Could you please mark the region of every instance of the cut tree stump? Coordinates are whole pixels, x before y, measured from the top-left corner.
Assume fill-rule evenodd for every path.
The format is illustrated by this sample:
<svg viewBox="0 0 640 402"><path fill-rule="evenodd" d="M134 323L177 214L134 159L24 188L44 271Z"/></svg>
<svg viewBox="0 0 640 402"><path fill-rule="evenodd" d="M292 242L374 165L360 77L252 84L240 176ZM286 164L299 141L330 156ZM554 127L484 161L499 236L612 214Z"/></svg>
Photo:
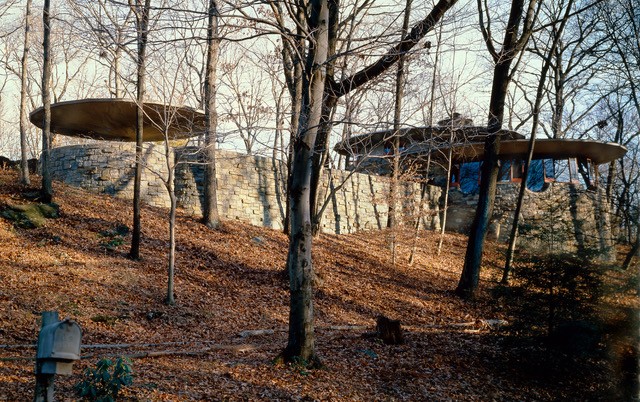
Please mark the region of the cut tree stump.
<svg viewBox="0 0 640 402"><path fill-rule="evenodd" d="M403 344L404 342L400 321L398 320L393 320L381 315L382 316L378 316L376 323L376 331L377 337L381 339L385 344L390 345L396 345Z"/></svg>

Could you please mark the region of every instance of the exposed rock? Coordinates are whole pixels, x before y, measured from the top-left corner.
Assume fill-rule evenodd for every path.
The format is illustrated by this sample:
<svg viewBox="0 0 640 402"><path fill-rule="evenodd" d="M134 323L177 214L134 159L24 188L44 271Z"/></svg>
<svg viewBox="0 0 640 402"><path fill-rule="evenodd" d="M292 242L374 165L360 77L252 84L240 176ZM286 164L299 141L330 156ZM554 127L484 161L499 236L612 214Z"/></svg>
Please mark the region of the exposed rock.
<svg viewBox="0 0 640 402"><path fill-rule="evenodd" d="M15 227L28 228L35 228L44 226L47 219L59 218L59 206L53 202L49 204L33 204L9 205L3 210L0 213L3 217L13 222Z"/></svg>

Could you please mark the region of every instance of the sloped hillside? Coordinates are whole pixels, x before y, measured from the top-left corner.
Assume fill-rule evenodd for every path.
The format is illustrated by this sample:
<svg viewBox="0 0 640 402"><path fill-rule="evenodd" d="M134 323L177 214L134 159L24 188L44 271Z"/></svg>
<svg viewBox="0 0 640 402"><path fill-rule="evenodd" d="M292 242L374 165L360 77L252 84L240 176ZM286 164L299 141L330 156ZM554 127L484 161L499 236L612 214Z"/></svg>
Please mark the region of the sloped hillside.
<svg viewBox="0 0 640 402"><path fill-rule="evenodd" d="M620 398L625 395L624 370L620 358L600 343L597 352L577 355L556 353L537 337L520 335L508 325L499 328L495 323L522 321L512 303L494 291L502 258L497 246L489 243L481 291L475 302L463 302L452 294L461 268L466 241L463 236L447 234L442 255L435 256L436 233L420 232L417 262L411 267L406 262L411 246L411 233L400 233L399 265L391 265L384 231L337 236L319 236L313 250L319 279L315 299L317 349L325 368L308 372L304 366L273 365L272 361L287 342L288 282L283 274L288 240L282 233L227 220L220 231L210 231L193 218L180 214L177 221L176 306L164 306L168 244L167 210L144 208L142 262L126 259L130 238L121 228L131 224L130 201L95 195L56 183L55 198L60 207L60 218L47 220L44 226L33 229L18 228L4 218L0 222L0 400L23 401L32 399L34 349L41 311L54 310L77 321L83 327L83 360L75 365L73 377L57 377L57 395L60 400L77 400L71 386L80 380L82 370L104 356L133 355L134 384L126 392L125 400L176 401L211 400L577 400ZM608 314L615 318L620 310L638 308L637 288L626 286L635 274L610 271L607 284L618 286L614 297L606 298ZM3 170L0 174L0 207L31 203L27 196L37 188L18 186L16 173ZM386 346L370 336L378 314L401 320L405 333L404 345Z"/></svg>

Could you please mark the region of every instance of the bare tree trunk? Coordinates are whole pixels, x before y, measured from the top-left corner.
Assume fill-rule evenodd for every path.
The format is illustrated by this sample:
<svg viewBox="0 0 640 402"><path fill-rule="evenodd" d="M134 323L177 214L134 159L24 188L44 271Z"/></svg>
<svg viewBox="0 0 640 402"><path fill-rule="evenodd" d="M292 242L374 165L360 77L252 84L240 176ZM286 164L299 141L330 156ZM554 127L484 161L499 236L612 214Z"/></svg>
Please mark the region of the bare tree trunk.
<svg viewBox="0 0 640 402"><path fill-rule="evenodd" d="M398 224L398 192L400 168L400 127L402 116L402 99L404 96L404 87L406 79L405 70L405 66L406 54L401 54L398 60L398 70L396 74L396 93L395 106L393 112L393 174L391 178L391 185L389 197L389 211L387 223L387 227L391 229L391 239L390 243L391 251L391 260L394 266L396 263L396 234L395 229ZM402 38L406 37L409 30L409 19L411 16L411 6L412 0L406 0L404 12L404 18L402 22Z"/></svg>
<svg viewBox="0 0 640 402"><path fill-rule="evenodd" d="M606 196L611 210L613 210L614 202L614 193L613 186L615 181L616 173L616 160L610 162L608 170L607 180L606 187Z"/></svg>
<svg viewBox="0 0 640 402"><path fill-rule="evenodd" d="M291 232L287 265L290 281L290 307L288 343L283 353L284 360L300 359L313 365L319 363L315 350L312 285L314 274L311 256L312 238L310 200L311 165L314 146L321 118L325 81L325 71L328 49L328 0L311 0L310 5L309 28L312 36L309 42L309 50L305 67L302 103L298 133L294 145L294 156L292 170L291 185L289 192L291 211Z"/></svg>
<svg viewBox="0 0 640 402"><path fill-rule="evenodd" d="M43 10L43 25L44 29L43 48L43 65L42 88L42 94L44 114L44 119L42 133L42 154L41 158L42 178L42 182L41 197L44 202L51 202L53 197L53 191L51 174L50 169L50 150L52 145L51 140L51 96L50 92L51 72L51 61L50 50L51 52L50 37L51 28L50 21L50 0L45 0Z"/></svg>
<svg viewBox="0 0 640 402"><path fill-rule="evenodd" d="M137 58L137 98L136 102L137 106L136 114L137 118L136 125L136 167L134 181L133 220L133 225L131 247L129 254L129 258L136 260L140 259L141 225L141 180L143 165L142 157L144 122L144 105L145 85L146 63L145 56L148 34L148 26L150 7L150 0L146 0L143 7L140 0L136 0L135 6L136 10L135 14L136 16L138 51Z"/></svg>
<svg viewBox="0 0 640 402"><path fill-rule="evenodd" d="M332 73L328 75L321 122L315 147L315 153L312 166L311 191L311 204L313 215L313 227L316 234L321 224L321 215L315 212L322 203L316 199L319 193L317 190L326 159L328 140L328 136L331 130L332 124L330 117L331 112L335 107L339 98L367 83L389 70L400 58L414 47L435 25L450 8L455 4L458 0L439 0L434 6L431 12L421 21L414 26L409 33L405 36L383 56L373 63L367 66L350 76L344 78L338 82L334 81ZM338 1L332 0L330 4L330 33L329 46L330 52L335 50L338 12ZM328 68L329 73L333 71L333 61L330 61ZM333 60L333 53L329 53L329 58Z"/></svg>
<svg viewBox="0 0 640 402"><path fill-rule="evenodd" d="M636 220L635 224L636 228L636 238L634 243L632 247L629 252L628 252L622 265L622 270L627 270L631 264L631 262L635 256L637 256L640 249L640 205L636 213Z"/></svg>
<svg viewBox="0 0 640 402"><path fill-rule="evenodd" d="M609 165L606 187L606 194L610 209L610 210L614 210L614 204L615 198L614 185L616 180L617 174L616 161L611 161ZM616 114L616 127L615 142L622 144L624 142L623 139L625 128L624 119L622 111L618 110L615 114ZM638 111L640 114L640 107ZM624 174L624 168L622 172Z"/></svg>
<svg viewBox="0 0 640 402"><path fill-rule="evenodd" d="M303 63L301 59L305 52L305 33L303 29L303 22L306 21L305 9L300 3L295 6L296 19L299 23L296 24L296 36L292 38L282 34L283 49L281 53L284 67L285 65L285 78L287 86L291 99L290 134L286 162L286 192L289 193L291 187L292 173L292 168L294 156L294 145L298 130L301 107L303 78L302 80L303 68ZM279 24L283 27L285 26L281 2L270 2L269 4ZM286 200L283 232L288 235L290 234L290 212L291 208L290 203L290 197L286 196Z"/></svg>
<svg viewBox="0 0 640 402"><path fill-rule="evenodd" d="M400 132L402 109L402 103L404 95L404 88L406 79L405 66L406 54L401 54L398 60L398 64L396 76L394 117L393 122L394 133L392 178L390 185L390 192L387 227L391 229L390 247L392 256L392 263L395 267L396 261L396 250L397 242L396 229L398 222L398 195L401 149ZM404 39L408 32L411 10L412 0L406 0L402 30L402 38Z"/></svg>
<svg viewBox="0 0 640 402"><path fill-rule="evenodd" d="M321 229L321 222L323 214L322 209L322 201L323 193L319 191L319 185L323 174L323 170L328 167L328 151L331 131L333 126L332 121L338 102L338 98L329 93L325 93L324 99L322 103L321 117L320 124L316 138L314 151L312 157L312 168L310 192L310 205L312 217L312 232L314 236L320 233ZM331 0L328 3L329 10L328 31L328 59L326 67L326 82L333 82L335 74L335 62L333 57L336 53L338 36L339 22L339 1Z"/></svg>
<svg viewBox="0 0 640 402"><path fill-rule="evenodd" d="M486 44L495 62L487 128L488 133L484 146L484 155L481 175L480 192L475 216L471 226L463 270L456 291L459 296L466 298L472 298L478 285L484 245L486 234L493 209L499 167L500 131L504 117L505 100L511 78L510 69L512 62L524 47L532 31L532 24L535 19L533 11L537 4L537 0L530 0L527 15L521 36L518 37L520 24L524 8L524 0L513 0L509 18L505 32L502 50L498 52L493 48L493 40L490 32L484 25L482 18L484 14L481 0L478 3L482 29Z"/></svg>
<svg viewBox="0 0 640 402"><path fill-rule="evenodd" d="M313 156L325 108L323 104L324 100L337 99L383 73L397 61L399 53L409 51L428 32L449 8L455 4L456 0L440 0L429 15L413 29L410 35L374 64L337 83L332 81L329 96L324 92L327 86L326 73L330 43L329 39L330 1L335 8L338 4L336 0L310 0L306 11L308 17L298 22L308 24L308 49L303 78L301 110L298 129L293 145L293 159L290 184L288 191L291 215L291 230L287 265L290 281L290 306L288 343L281 356L288 361L301 360L310 364L319 364L315 350L312 283L314 275L311 254L312 241L311 202L310 196L313 171Z"/></svg>
<svg viewBox="0 0 640 402"><path fill-rule="evenodd" d="M120 45L117 45L114 56L112 68L114 72L114 94L115 98L121 98L123 89L120 83L120 66L119 68L121 54L122 52ZM118 40L120 44L123 39L120 38L121 34L119 29L118 36Z"/></svg>
<svg viewBox="0 0 640 402"><path fill-rule="evenodd" d="M435 90L440 54L442 31L442 26L441 24L436 37L436 42L435 57L433 66L430 93L430 100L429 105L427 127L433 127L433 119L435 99ZM428 153L427 157L426 172L426 181L423 186L421 195L419 211L421 215L424 202L425 195L429 181L429 177L428 177L431 166L431 153ZM417 242L420 224L420 215L419 215L414 228L413 244L409 259L409 264L412 265L414 261L417 247ZM433 129L430 132L429 146L433 147ZM442 223L443 226L446 223Z"/></svg>
<svg viewBox="0 0 640 402"><path fill-rule="evenodd" d="M443 211L440 235L437 248L437 255L440 255L443 243L446 227L447 216L448 202L449 193L451 181L451 175L453 152L453 146L454 142L453 127L451 133L448 157L447 178L447 182L445 188L445 193L443 207Z"/></svg>
<svg viewBox="0 0 640 402"><path fill-rule="evenodd" d="M302 89L303 82L302 77L303 70L301 61L299 61L294 63L294 81L292 97L292 112L290 128L290 136L289 140L286 165L287 169L286 188L288 194L291 187L293 164L295 139L297 135L301 109ZM290 197L286 196L286 201L283 231L285 234L289 235L291 231L291 212Z"/></svg>
<svg viewBox="0 0 640 402"><path fill-rule="evenodd" d="M408 262L409 265L413 265L415 259L415 255L417 251L417 242L421 223L422 211L424 207L424 203L427 192L428 184L428 180L425 180L421 185L421 191L419 204L418 208L418 212L416 215L416 221L414 225L414 233L412 242L412 246Z"/></svg>
<svg viewBox="0 0 640 402"><path fill-rule="evenodd" d="M553 54L555 57L555 78L554 83L555 89L554 102L551 123L551 129L553 134L553 138L564 138L562 126L562 118L564 114L565 104L564 88L565 82L564 72L562 71L563 55L556 47Z"/></svg>
<svg viewBox="0 0 640 402"><path fill-rule="evenodd" d="M493 209L499 167L498 158L500 143L498 136L502 123L509 65L497 65L494 74L494 88L492 95L490 117L488 127L489 132L484 145L484 156L481 174L480 192L475 216L471 226L462 274L456 292L459 296L467 298L472 297L478 285L483 249L489 222Z"/></svg>
<svg viewBox="0 0 640 402"><path fill-rule="evenodd" d="M216 89L217 66L220 42L218 26L219 11L215 0L209 0L208 17L207 42L207 59L205 81L205 118L206 122L205 143L205 158L206 162L204 200L203 223L214 230L219 227L220 221L217 203L216 149L217 120L216 101Z"/></svg>
<svg viewBox="0 0 640 402"><path fill-rule="evenodd" d="M545 58L538 84L533 112L533 119L530 138L528 146L527 158L525 162L523 175L520 185L518 197L514 214L503 274L501 281L502 284L508 284L516 244L520 214L524 196L526 189L530 166L534 150L535 142L539 121L540 108L544 94L544 90L548 72L552 61L552 57L556 50L573 4L573 0L569 0L565 13L560 26L553 40L551 48L547 57Z"/></svg>
<svg viewBox="0 0 640 402"><path fill-rule="evenodd" d="M169 172L167 182L165 183L170 199L169 224L169 241L170 245L169 252L167 290L165 301L166 304L171 305L175 305L174 288L175 258L176 242L175 232L176 222L176 212L177 204L174 186L173 185L174 176L173 172L175 167L169 161L169 153L168 140L166 144L167 165L169 166Z"/></svg>
<svg viewBox="0 0 640 402"><path fill-rule="evenodd" d="M288 195L291 188L291 178L293 174L293 160L295 139L298 133L298 126L300 122L300 112L302 105L302 84L303 65L297 54L292 56L294 65L291 105L291 126L289 130L290 134L289 139L289 149L287 153L287 185L286 187ZM287 196L286 203L283 232L289 235L291 232L291 206L290 197Z"/></svg>
<svg viewBox="0 0 640 402"><path fill-rule="evenodd" d="M287 219L287 215L281 201L282 197L282 194L286 194L286 183L287 177L284 176L282 168L282 163L279 162L280 158L278 157L285 154L283 145L284 129L284 113L282 105L283 90L276 99L275 106L275 115L276 125L272 153L272 167L274 175L274 184L276 192L276 199L282 220L283 228L285 225L285 219Z"/></svg>
<svg viewBox="0 0 640 402"><path fill-rule="evenodd" d="M20 175L20 182L26 185L30 184L28 161L27 131L29 126L27 111L27 101L28 79L27 69L28 67L28 56L30 48L31 12L32 0L26 0L25 28L23 54L21 61L21 79L20 102L20 146L21 152Z"/></svg>
<svg viewBox="0 0 640 402"><path fill-rule="evenodd" d="M390 188L388 202L388 206L387 227L390 231L389 236L389 244L388 244L391 254L392 265L396 265L396 249L397 235L396 231L398 222L397 221L399 191L398 190L399 184L400 154L399 122L396 129L396 125L394 122L393 154L392 169L392 174L390 182ZM399 112L399 97L396 91L396 108L398 114Z"/></svg>

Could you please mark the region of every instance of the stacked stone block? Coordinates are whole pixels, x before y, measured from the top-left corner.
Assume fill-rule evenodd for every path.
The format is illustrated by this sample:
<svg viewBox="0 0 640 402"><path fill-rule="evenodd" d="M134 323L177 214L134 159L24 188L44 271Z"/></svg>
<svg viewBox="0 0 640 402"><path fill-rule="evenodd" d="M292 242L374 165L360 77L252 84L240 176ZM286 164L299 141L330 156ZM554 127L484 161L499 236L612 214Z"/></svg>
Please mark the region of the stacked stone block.
<svg viewBox="0 0 640 402"><path fill-rule="evenodd" d="M240 220L259 226L281 229L285 215L286 201L286 167L282 162L261 156L245 155L219 149L216 154L218 201L219 212L223 218ZM328 233L352 233L360 230L379 229L386 226L388 207L389 181L387 177L332 170L324 172L320 191L327 203L323 216L322 231ZM51 152L53 178L94 192L129 198L133 197L133 178L135 170L134 145L129 143L104 142L88 145L79 145L54 148ZM204 169L203 156L194 146L172 149L171 156L175 165L175 191L179 208L192 215L201 215L203 199ZM168 176L167 164L163 154L164 145L145 145L144 153L145 169L142 180L142 201L158 207L170 207L169 198L163 182ZM401 183L402 203L406 222L413 222L419 218L424 228L439 228L438 210L439 187L429 186L424 202L420 203L420 184L411 182Z"/></svg>
<svg viewBox="0 0 640 402"><path fill-rule="evenodd" d="M545 189L539 192L525 191L519 224L522 242L526 240L527 248L543 251L559 250L573 252L600 250L602 259L609 260L615 259L609 207L602 189L586 190L578 184L568 183L548 183ZM493 213L489 230L490 237L506 243L510 235L520 184L510 183L498 183ZM455 189L450 192L450 203L446 225L448 230L467 233L474 216L477 203L477 195L463 195Z"/></svg>
<svg viewBox="0 0 640 402"><path fill-rule="evenodd" d="M52 178L97 193L102 193L125 198L133 198L133 192L135 169L135 145L131 143L96 143L87 145L76 145L54 148L50 152ZM163 181L168 177L168 170L163 146L155 144L145 144L143 151L143 165L141 193L143 199L147 204L160 207L165 207L169 206L168 194Z"/></svg>

